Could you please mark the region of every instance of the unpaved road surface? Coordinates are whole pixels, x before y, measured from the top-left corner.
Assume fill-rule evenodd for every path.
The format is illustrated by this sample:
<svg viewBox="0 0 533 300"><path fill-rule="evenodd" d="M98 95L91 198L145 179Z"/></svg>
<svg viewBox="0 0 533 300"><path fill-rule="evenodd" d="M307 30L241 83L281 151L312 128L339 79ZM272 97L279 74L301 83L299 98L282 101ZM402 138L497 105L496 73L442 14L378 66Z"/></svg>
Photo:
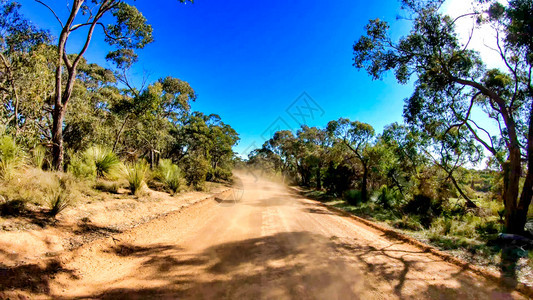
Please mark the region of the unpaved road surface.
<svg viewBox="0 0 533 300"><path fill-rule="evenodd" d="M47 284L42 297L63 298L100 298L119 299L174 298L215 299L395 299L399 298L462 299L504 299L521 298L520 294L506 290L483 278L410 245L387 238L383 233L320 206L316 202L300 197L281 184L240 174L245 191L241 201L235 204L231 198L205 201L178 213L170 214L103 242L85 246L62 258L63 268Z"/></svg>

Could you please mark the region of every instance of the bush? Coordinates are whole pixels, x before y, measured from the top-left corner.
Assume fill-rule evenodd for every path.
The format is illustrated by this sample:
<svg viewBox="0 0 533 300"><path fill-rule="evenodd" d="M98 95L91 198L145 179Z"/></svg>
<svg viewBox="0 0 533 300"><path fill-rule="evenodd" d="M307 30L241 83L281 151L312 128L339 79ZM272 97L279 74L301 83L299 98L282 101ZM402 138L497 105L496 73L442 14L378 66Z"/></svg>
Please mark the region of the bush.
<svg viewBox="0 0 533 300"><path fill-rule="evenodd" d="M99 147L94 147L89 149L92 153L92 157L94 161L96 169L96 176L101 178L102 177L113 178L116 174L120 167L121 163L119 159L116 154L112 152L112 150Z"/></svg>
<svg viewBox="0 0 533 300"><path fill-rule="evenodd" d="M142 160L135 163L131 164L125 166L125 176L129 184L129 187L132 194L137 195L141 192L143 187L145 183L145 179L147 175L149 168L148 164L143 160Z"/></svg>
<svg viewBox="0 0 533 300"><path fill-rule="evenodd" d="M96 165L89 158L84 155L72 155L67 169L71 173L78 178L90 179L94 179L96 176Z"/></svg>
<svg viewBox="0 0 533 300"><path fill-rule="evenodd" d="M401 219L395 220L392 223L393 227L401 229L405 229L414 231L418 231L423 229L423 227L420 222L418 218L415 216L403 215Z"/></svg>
<svg viewBox="0 0 533 300"><path fill-rule="evenodd" d="M204 182L205 182L206 178L209 168L209 164L207 160L203 156L197 155L190 155L184 160L184 164L185 178L188 184L193 186L196 189L201 189Z"/></svg>
<svg viewBox="0 0 533 300"><path fill-rule="evenodd" d="M227 181L231 180L232 176L232 171L224 168L212 168L210 167L208 172L206 176L206 180L211 181Z"/></svg>
<svg viewBox="0 0 533 300"><path fill-rule="evenodd" d="M174 193L178 191L180 187L181 177L181 171L178 165L172 163L171 159L162 159L159 163L156 176L159 180L163 183Z"/></svg>
<svg viewBox="0 0 533 300"><path fill-rule="evenodd" d="M348 190L351 186L354 175L354 171L349 167L345 165L340 165L336 167L331 162L326 172L325 173L323 181L324 181L324 186L329 193L339 195Z"/></svg>
<svg viewBox="0 0 533 300"><path fill-rule="evenodd" d="M43 169L46 162L46 148L41 145L37 145L31 152L32 156L31 155L33 165L37 168L42 170Z"/></svg>
<svg viewBox="0 0 533 300"><path fill-rule="evenodd" d="M23 165L24 159L24 155L22 150L16 143L14 139L7 135L0 138L0 178L6 180L10 180L13 176L15 170Z"/></svg>
<svg viewBox="0 0 533 300"><path fill-rule="evenodd" d="M388 209L396 205L402 197L401 193L399 191L395 191L394 189L389 188L385 185L380 188L379 193L377 199L377 203L381 205L384 209Z"/></svg>
<svg viewBox="0 0 533 300"><path fill-rule="evenodd" d="M357 190L347 190L344 194L344 199L349 203L353 205L356 205L361 203L362 201L362 195L361 191Z"/></svg>
<svg viewBox="0 0 533 300"><path fill-rule="evenodd" d="M52 217L56 216L68 207L72 205L72 197L68 190L67 186L65 181L60 179L59 184L56 188L50 190L50 193L48 197L48 201L49 213Z"/></svg>
<svg viewBox="0 0 533 300"><path fill-rule="evenodd" d="M86 150L80 155L74 155L71 160L68 169L71 172L78 178L100 178L104 177L109 178L115 178L120 167L121 163L118 157L110 150L99 146L95 146Z"/></svg>

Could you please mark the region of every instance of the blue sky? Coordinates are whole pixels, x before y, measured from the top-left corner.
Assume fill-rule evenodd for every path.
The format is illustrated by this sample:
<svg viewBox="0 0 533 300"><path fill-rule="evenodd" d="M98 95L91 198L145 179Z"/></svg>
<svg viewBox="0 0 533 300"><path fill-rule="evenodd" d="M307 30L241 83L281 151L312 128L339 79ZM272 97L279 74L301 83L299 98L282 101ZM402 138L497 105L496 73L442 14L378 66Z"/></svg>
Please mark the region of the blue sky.
<svg viewBox="0 0 533 300"><path fill-rule="evenodd" d="M382 81L372 81L367 74L352 67L352 43L362 34L369 19L377 18L389 20L394 36L405 34L409 29L409 21L395 19L400 12L398 1L356 1L350 0L328 1L299 0L293 1L222 1L196 0L194 4L181 4L177 1L161 0L157 1L136 1L135 4L153 26L155 42L139 52L141 58L130 74L139 86L145 77L151 82L168 75L188 81L198 94L198 98L191 108L207 113L217 113L240 134L241 140L235 151L242 153L254 146L259 147L264 141L264 134L274 122L287 129L297 129L299 125L286 110L304 91L314 100L319 112L306 119L307 125L324 127L329 120L344 117L370 123L379 133L386 124L402 120L403 99L410 95L413 87L397 85L391 73ZM23 13L40 27L49 29L56 37L59 32L58 23L48 11L32 0L22 0ZM110 67L104 58L109 49L100 35L96 35L86 56L89 61ZM67 17L66 1L62 0L47 1L64 21ZM69 51L75 51L82 41L78 36L73 36ZM297 107L306 103L296 102Z"/></svg>

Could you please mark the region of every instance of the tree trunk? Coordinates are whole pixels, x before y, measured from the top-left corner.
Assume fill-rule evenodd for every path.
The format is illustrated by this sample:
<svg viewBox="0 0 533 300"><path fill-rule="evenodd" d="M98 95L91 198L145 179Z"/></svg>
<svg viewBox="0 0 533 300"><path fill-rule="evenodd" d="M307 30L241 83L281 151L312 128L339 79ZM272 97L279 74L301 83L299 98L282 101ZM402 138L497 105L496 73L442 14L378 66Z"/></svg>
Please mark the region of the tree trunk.
<svg viewBox="0 0 533 300"><path fill-rule="evenodd" d="M64 107L56 105L54 108L53 113L52 136L52 150L53 158L52 165L55 170L61 170L63 163L64 152L63 143L63 123L65 111Z"/></svg>
<svg viewBox="0 0 533 300"><path fill-rule="evenodd" d="M367 182L368 180L368 167L365 165L363 165L363 174L361 191L362 201L365 202L368 200Z"/></svg>
<svg viewBox="0 0 533 300"><path fill-rule="evenodd" d="M524 229L525 221L521 224L520 217L518 213L519 209L517 204L519 188L519 183L521 170L520 157L520 152L518 148L514 149L511 149L509 158L510 158L508 162L504 163L503 170L504 174L503 197L505 209L505 232L509 233L518 234L523 233Z"/></svg>
<svg viewBox="0 0 533 300"><path fill-rule="evenodd" d="M516 208L509 217L508 223L506 215L506 226L508 232L513 233L520 234L524 232L525 225L527 221L527 214L533 195L533 103L532 105L530 115L528 135L527 152L527 171L526 176L520 197L518 204Z"/></svg>
<svg viewBox="0 0 533 300"><path fill-rule="evenodd" d="M322 189L321 180L321 166L320 164L317 168L316 173L316 186L317 190L321 190Z"/></svg>
<svg viewBox="0 0 533 300"><path fill-rule="evenodd" d="M466 202L466 206L469 208L478 208L478 207L463 191L460 187L453 175L450 172L449 177L454 185L455 187L463 198L464 198Z"/></svg>

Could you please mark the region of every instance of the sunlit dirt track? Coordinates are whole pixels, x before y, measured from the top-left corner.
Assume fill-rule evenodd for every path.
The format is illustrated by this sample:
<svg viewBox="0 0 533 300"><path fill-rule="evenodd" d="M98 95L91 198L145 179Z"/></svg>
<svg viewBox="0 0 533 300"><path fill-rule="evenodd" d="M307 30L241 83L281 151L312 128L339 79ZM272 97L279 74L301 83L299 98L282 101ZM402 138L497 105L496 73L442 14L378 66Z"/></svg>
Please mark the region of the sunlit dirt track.
<svg viewBox="0 0 533 300"><path fill-rule="evenodd" d="M244 192L241 202L234 203L232 197L202 202L180 213L174 213L117 236L111 241L81 248L63 260L64 269L69 271L58 275L51 284L51 297L56 298L75 298L144 299L148 298L241 299L384 299L407 298L456 299L498 299L521 298L520 294L507 291L493 283L410 245L386 237L383 233L347 217L340 215L294 193L283 185L245 174L238 174L243 184Z"/></svg>

